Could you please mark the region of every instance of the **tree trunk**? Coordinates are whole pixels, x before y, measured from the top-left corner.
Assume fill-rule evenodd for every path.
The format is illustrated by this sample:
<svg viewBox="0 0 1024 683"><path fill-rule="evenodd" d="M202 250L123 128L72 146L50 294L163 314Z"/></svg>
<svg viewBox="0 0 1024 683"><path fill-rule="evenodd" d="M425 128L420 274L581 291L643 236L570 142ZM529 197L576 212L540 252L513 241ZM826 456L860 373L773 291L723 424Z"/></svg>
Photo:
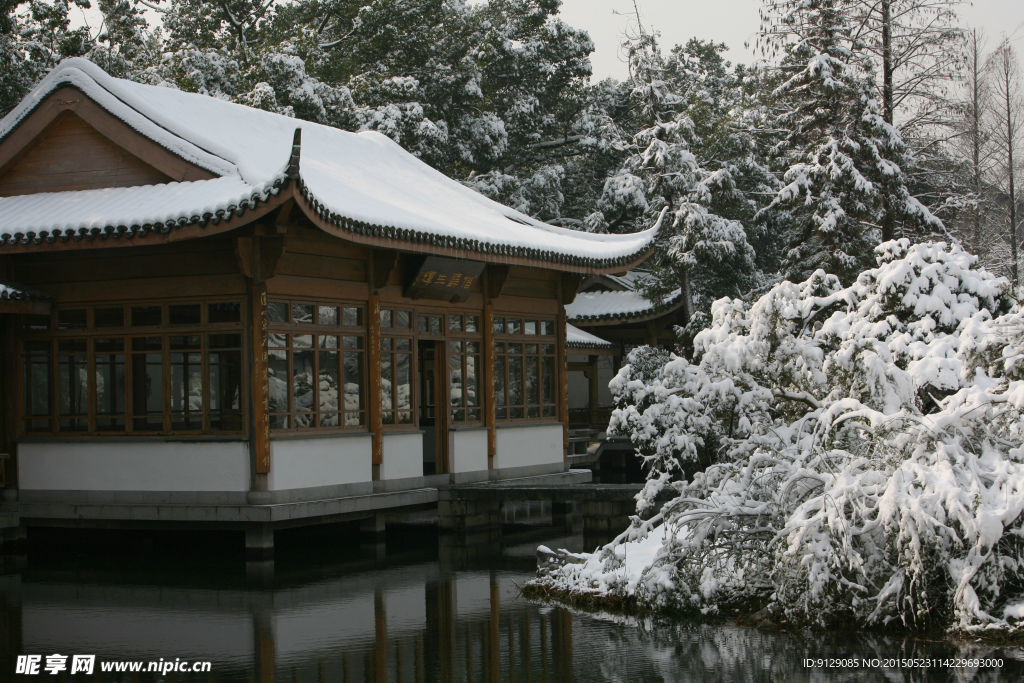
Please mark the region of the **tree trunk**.
<svg viewBox="0 0 1024 683"><path fill-rule="evenodd" d="M882 62L883 90L883 118L890 125L894 125L894 89L893 80L894 74L892 44L891 35L892 31L891 0L881 0L882 16ZM882 242L891 240L895 238L895 223L892 206L888 196L883 196Z"/></svg>

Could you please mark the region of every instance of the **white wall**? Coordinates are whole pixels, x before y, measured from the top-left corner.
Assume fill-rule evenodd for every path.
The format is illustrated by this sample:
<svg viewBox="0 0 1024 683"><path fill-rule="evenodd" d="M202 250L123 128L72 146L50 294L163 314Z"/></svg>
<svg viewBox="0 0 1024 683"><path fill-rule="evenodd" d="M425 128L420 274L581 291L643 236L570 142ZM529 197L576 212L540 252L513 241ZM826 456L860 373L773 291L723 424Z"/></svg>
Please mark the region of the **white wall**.
<svg viewBox="0 0 1024 683"><path fill-rule="evenodd" d="M332 438L282 439L271 441L271 468L268 477L268 487L270 491L337 485L372 481L372 454L371 435L365 434Z"/></svg>
<svg viewBox="0 0 1024 683"><path fill-rule="evenodd" d="M380 470L380 479L387 480L423 476L423 449L424 435L420 433L402 434L393 434L383 433L383 460Z"/></svg>
<svg viewBox="0 0 1024 683"><path fill-rule="evenodd" d="M20 443L18 447L19 488L27 490L182 491L249 491L249 455L247 442L136 442L125 440L113 442L76 442Z"/></svg>
<svg viewBox="0 0 1024 683"><path fill-rule="evenodd" d="M450 431L449 436L449 448L451 468L451 473L475 472L488 470L487 439L487 429L482 429L461 431Z"/></svg>
<svg viewBox="0 0 1024 683"><path fill-rule="evenodd" d="M497 428L497 454L494 459L494 469L500 469L563 462L563 429L561 423L552 423L526 427Z"/></svg>

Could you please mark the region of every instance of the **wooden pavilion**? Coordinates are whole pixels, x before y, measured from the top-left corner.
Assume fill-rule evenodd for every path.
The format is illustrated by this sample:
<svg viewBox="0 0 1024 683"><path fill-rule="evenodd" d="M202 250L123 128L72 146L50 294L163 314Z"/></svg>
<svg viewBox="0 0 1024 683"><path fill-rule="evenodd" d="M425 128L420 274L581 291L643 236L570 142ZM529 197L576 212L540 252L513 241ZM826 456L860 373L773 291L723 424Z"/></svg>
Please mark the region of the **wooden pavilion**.
<svg viewBox="0 0 1024 683"><path fill-rule="evenodd" d="M5 499L19 501L22 519L246 519L245 506L291 504L434 484L565 471L568 417L566 309L583 277L625 271L649 255L658 226L634 235L591 235L548 225L484 198L427 166L379 133L350 133L185 92L114 79L86 60L70 59L58 66L0 125L0 281L2 445L8 454Z"/></svg>

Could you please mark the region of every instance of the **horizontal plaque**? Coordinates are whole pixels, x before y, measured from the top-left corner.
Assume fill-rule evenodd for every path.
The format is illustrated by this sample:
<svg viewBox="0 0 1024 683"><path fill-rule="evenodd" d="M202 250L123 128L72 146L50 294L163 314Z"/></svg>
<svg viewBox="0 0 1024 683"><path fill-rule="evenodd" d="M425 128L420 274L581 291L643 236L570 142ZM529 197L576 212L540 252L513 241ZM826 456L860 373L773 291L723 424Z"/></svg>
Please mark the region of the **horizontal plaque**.
<svg viewBox="0 0 1024 683"><path fill-rule="evenodd" d="M483 271L485 266L484 262L448 258L435 256L428 256L407 289L406 296L415 299L434 299L457 302L467 299Z"/></svg>

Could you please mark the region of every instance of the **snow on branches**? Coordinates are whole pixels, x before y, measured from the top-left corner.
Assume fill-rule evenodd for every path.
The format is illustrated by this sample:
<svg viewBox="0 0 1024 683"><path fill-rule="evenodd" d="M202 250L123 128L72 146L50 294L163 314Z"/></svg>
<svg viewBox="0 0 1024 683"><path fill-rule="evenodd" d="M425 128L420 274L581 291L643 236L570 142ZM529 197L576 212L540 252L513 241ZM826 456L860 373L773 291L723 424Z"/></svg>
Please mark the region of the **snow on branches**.
<svg viewBox="0 0 1024 683"><path fill-rule="evenodd" d="M714 612L726 607L767 606L776 619L797 624L901 624L909 628L985 629L1014 627L1024 614L1024 319L1004 280L978 267L976 258L955 245L898 240L876 248L877 264L844 289L837 278L819 270L803 283L782 282L752 304L724 298L714 303L711 327L696 335L693 361L641 347L610 385L617 402L610 429L630 437L650 472L632 526L615 541L578 564L568 564L544 580L566 590L627 594L648 605ZM626 570L621 559L642 546L647 561ZM655 497L667 492L673 498L656 513Z"/></svg>

